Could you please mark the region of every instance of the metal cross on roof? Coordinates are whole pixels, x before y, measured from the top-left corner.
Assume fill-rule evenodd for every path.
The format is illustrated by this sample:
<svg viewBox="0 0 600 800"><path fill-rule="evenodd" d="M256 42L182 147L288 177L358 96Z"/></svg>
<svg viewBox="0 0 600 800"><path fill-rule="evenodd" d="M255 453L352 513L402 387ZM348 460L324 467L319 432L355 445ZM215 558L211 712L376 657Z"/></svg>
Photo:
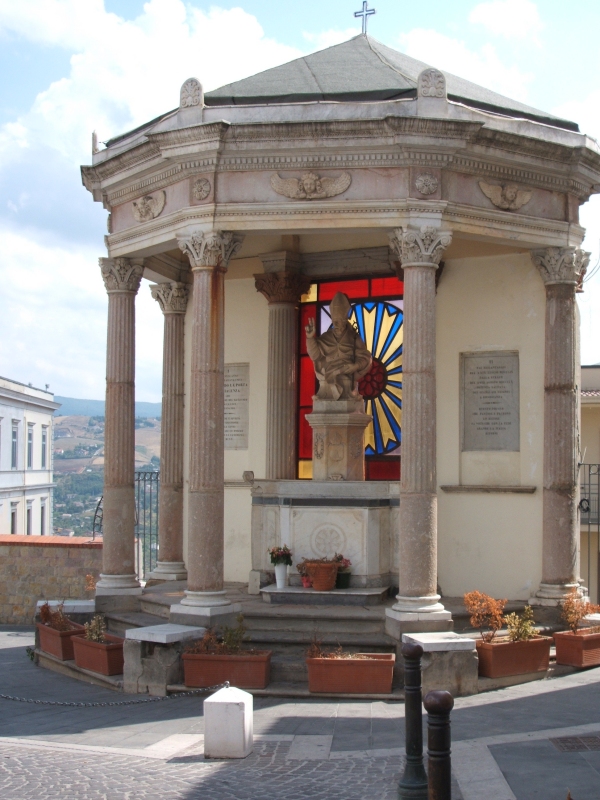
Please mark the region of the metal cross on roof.
<svg viewBox="0 0 600 800"><path fill-rule="evenodd" d="M363 0L362 7L361 11L354 12L354 18L362 17L362 33L365 34L367 33L367 23L368 17L376 13L376 9L368 9L368 5L367 0Z"/></svg>

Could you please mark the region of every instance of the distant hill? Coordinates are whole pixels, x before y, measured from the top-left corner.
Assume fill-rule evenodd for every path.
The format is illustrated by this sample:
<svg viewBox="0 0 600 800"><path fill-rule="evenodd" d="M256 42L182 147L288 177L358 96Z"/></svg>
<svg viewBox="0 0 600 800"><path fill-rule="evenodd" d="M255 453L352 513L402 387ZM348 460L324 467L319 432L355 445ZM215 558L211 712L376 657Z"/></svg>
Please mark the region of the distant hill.
<svg viewBox="0 0 600 800"><path fill-rule="evenodd" d="M105 402L102 400L93 400L72 398L55 395L54 399L56 403L61 403L61 408L54 413L58 416L104 416L105 410ZM161 416L161 403L135 402L135 415L138 417L147 417L156 418Z"/></svg>

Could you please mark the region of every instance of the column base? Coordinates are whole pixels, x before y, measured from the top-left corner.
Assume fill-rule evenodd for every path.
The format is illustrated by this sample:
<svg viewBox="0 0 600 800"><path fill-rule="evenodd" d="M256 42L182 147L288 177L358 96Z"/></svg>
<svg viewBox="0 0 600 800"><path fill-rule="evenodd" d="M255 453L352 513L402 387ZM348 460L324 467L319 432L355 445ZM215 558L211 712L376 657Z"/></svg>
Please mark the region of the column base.
<svg viewBox="0 0 600 800"><path fill-rule="evenodd" d="M394 607L386 609L385 622L385 630L388 635L402 642L403 633L414 633L448 631L453 631L453 622L451 612L446 610L440 602L430 606L431 611L418 610L408 611L397 609L398 602ZM424 598L412 598L414 600L419 600ZM401 598L403 600L411 598Z"/></svg>
<svg viewBox="0 0 600 800"><path fill-rule="evenodd" d="M235 626L237 620L237 616L241 613L242 607L240 603L229 603L226 605L213 606L203 605L184 605L182 600L182 603L171 606L170 611L169 622L176 624L180 624L189 626L210 627Z"/></svg>
<svg viewBox="0 0 600 800"><path fill-rule="evenodd" d="M555 584L540 583L540 587L534 596L529 601L531 606L537 606L556 607L575 589L580 597L585 596L581 586L577 581L573 583Z"/></svg>
<svg viewBox="0 0 600 800"><path fill-rule="evenodd" d="M142 593L142 588L135 574L117 575L101 574L95 588L96 596L111 595L134 595Z"/></svg>
<svg viewBox="0 0 600 800"><path fill-rule="evenodd" d="M148 576L145 586L149 586L168 581L174 581L187 580L187 571L184 562L162 562L158 561L154 570Z"/></svg>

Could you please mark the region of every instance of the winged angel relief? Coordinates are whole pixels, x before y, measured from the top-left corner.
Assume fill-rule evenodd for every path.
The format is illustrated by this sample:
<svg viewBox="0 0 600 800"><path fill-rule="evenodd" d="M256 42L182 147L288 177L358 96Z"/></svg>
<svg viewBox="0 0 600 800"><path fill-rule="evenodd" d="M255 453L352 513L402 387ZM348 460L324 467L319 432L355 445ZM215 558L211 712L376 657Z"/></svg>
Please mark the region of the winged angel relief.
<svg viewBox="0 0 600 800"><path fill-rule="evenodd" d="M482 191L491 201L495 206L503 210L516 211L529 202L532 196L532 190L520 190L517 185L513 184L497 185L492 185L480 180L479 185Z"/></svg>
<svg viewBox="0 0 600 800"><path fill-rule="evenodd" d="M351 175L345 172L336 178L321 177L314 173L306 172L299 179L295 178L282 179L277 173L272 176L270 182L275 192L292 199L311 200L332 197L343 193L351 184Z"/></svg>

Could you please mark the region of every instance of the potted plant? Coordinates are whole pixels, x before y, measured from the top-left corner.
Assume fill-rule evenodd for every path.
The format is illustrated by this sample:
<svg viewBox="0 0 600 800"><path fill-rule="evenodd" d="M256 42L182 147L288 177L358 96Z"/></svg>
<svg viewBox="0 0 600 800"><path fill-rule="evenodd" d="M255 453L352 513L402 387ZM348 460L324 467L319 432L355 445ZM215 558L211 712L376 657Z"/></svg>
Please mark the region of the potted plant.
<svg viewBox="0 0 600 800"><path fill-rule="evenodd" d="M535 631L532 606L526 606L521 616L515 613L504 616L503 611L507 600L497 600L481 592L475 591L464 595L465 607L471 616L470 621L472 626L481 630L481 639L476 642L479 664L479 675L483 677L497 678L548 670L551 638L538 635ZM507 624L507 636L495 638L502 625Z"/></svg>
<svg viewBox="0 0 600 800"><path fill-rule="evenodd" d="M301 577L302 584L303 588L312 588L312 580L310 576L307 571L307 559L303 558L301 562L296 565L297 570Z"/></svg>
<svg viewBox="0 0 600 800"><path fill-rule="evenodd" d="M202 639L193 642L184 652L182 656L184 668L184 681L186 686L201 688L220 684L226 681L238 688L265 688L270 680L271 651L243 650L242 646L245 635L245 628L243 622L243 615L239 614L236 628L225 627L222 637L218 637L214 629L207 629Z"/></svg>
<svg viewBox="0 0 600 800"><path fill-rule="evenodd" d="M339 562L333 559L322 558L324 559L314 559L306 560L306 571L312 581L312 587L317 591L331 591L335 586Z"/></svg>
<svg viewBox="0 0 600 800"><path fill-rule="evenodd" d="M78 667L107 676L112 675L122 674L124 662L123 649L123 639L107 633L104 618L100 615L96 615L89 623L85 623L85 633L73 637L73 643L75 662Z"/></svg>
<svg viewBox="0 0 600 800"><path fill-rule="evenodd" d="M319 642L313 641L307 652L306 664L308 669L309 691L317 693L382 694L387 694L391 692L395 659L395 653L346 653L340 647L329 653L323 652Z"/></svg>
<svg viewBox="0 0 600 800"><path fill-rule="evenodd" d="M350 588L351 571L350 568L352 564L351 560L336 552L333 559L338 562L338 568L335 587L338 589L345 589Z"/></svg>
<svg viewBox="0 0 600 800"><path fill-rule="evenodd" d="M40 649L45 652L63 661L74 659L72 637L83 632L85 627L70 620L64 613L63 604L59 604L54 610L47 601L39 609L40 621L37 625Z"/></svg>
<svg viewBox="0 0 600 800"><path fill-rule="evenodd" d="M561 617L568 627L568 631L554 633L554 640L556 648L556 663L578 667L587 667L600 664L600 627L581 627L585 619L589 614L600 612L600 606L591 604L585 598L578 595L577 590L573 589L568 596L561 604Z"/></svg>
<svg viewBox="0 0 600 800"><path fill-rule="evenodd" d="M271 562L275 568L276 586L280 589L286 588L287 582L287 576L288 566L292 566L292 554L288 546L284 544L283 547L273 547L268 550Z"/></svg>

